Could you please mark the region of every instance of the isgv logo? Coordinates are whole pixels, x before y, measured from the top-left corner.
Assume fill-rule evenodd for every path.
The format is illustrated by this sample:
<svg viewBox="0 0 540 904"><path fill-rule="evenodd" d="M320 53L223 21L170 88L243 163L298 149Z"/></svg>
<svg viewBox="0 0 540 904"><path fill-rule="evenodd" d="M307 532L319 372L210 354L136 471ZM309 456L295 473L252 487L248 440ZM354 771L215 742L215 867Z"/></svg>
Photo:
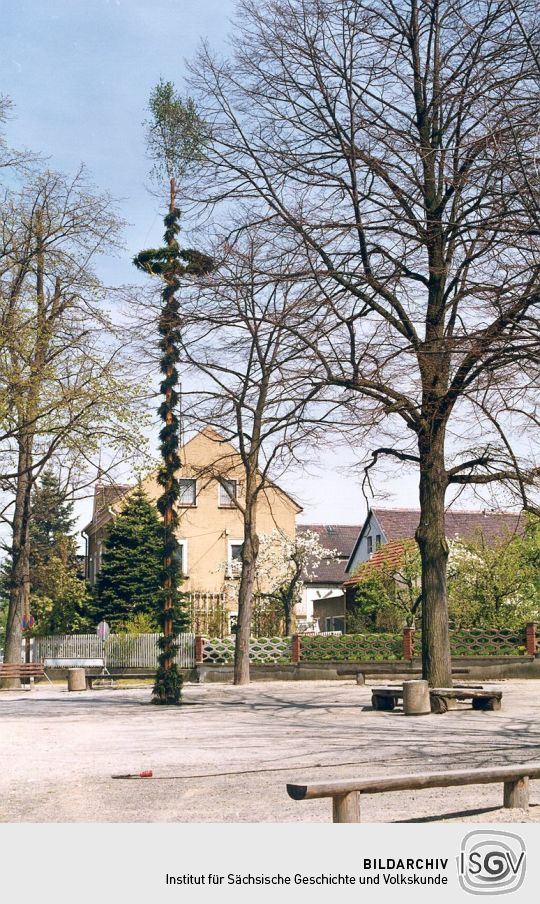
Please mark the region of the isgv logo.
<svg viewBox="0 0 540 904"><path fill-rule="evenodd" d="M526 851L524 841L516 834L498 831L474 831L467 834L462 842L458 862L459 881L462 888L468 893L480 895L497 895L513 892L521 886L525 878L526 864Z"/></svg>

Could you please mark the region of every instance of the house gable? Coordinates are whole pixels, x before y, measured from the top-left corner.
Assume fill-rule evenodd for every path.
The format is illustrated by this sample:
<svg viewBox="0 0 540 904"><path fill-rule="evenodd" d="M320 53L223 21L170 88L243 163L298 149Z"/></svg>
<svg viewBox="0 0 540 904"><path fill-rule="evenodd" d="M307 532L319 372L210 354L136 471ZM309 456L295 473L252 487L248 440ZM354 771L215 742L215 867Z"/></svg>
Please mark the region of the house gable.
<svg viewBox="0 0 540 904"><path fill-rule="evenodd" d="M183 468L181 476L197 477L202 480L216 480L220 477L243 480L244 471L239 451L213 427L207 426L185 443L180 452ZM295 499L270 479L265 478L266 488L261 492L270 505L274 494L293 506L297 514L304 510Z"/></svg>
<svg viewBox="0 0 540 904"><path fill-rule="evenodd" d="M179 475L180 479L195 481L195 498L177 505L179 525L177 535L182 548L183 561L188 563L183 590L204 593L221 593L224 589L224 582L229 563L243 541L243 517L240 508L231 500L223 496L221 478L236 481L236 493L241 506L245 492L244 470L238 451L212 428L207 428L191 438L180 450L182 469ZM259 534L270 533L276 529L292 539L296 531L296 516L302 509L291 497L274 483L269 482L260 494L257 514ZM162 492L154 471L141 481L142 487L149 499L156 502ZM123 487L121 494L112 505L105 507L103 517L109 522L122 508L133 489ZM93 565L91 571L93 580L98 568ZM97 562L92 544L89 554Z"/></svg>
<svg viewBox="0 0 540 904"><path fill-rule="evenodd" d="M389 538L387 536L374 510L370 509L351 554L346 567L346 574L352 574L361 562L368 560L371 554L368 548L368 537L372 538L372 553L376 548L376 538L380 536L380 545L387 543Z"/></svg>

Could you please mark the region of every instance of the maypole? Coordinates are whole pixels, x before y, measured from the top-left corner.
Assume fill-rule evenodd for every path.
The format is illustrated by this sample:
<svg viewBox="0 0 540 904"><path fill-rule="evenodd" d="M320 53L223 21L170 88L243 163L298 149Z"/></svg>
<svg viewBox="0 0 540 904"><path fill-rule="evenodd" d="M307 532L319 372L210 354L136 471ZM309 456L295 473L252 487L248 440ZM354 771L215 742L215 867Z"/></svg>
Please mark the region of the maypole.
<svg viewBox="0 0 540 904"><path fill-rule="evenodd" d="M160 615L162 634L159 639L158 667L153 692L153 702L160 704L178 704L181 700L182 680L175 659L178 648L175 636L187 626L187 617L182 603L184 596L179 589L182 579L179 567L178 519L177 506L180 494L179 474L181 467L179 452L181 429L179 417L178 370L181 325L180 304L177 296L184 275L202 275L212 268L212 259L191 249L180 249L178 242L181 212L177 206L177 190L176 171L184 172L194 158L195 148L199 147L202 134L201 125L191 101L184 102L177 96L171 83L160 82L151 95L149 107L154 119L148 124L148 144L158 178L164 172L168 178L169 196L168 212L164 218L164 246L143 251L134 258L136 268L163 280L162 304L158 323L162 401L158 411L163 424L159 435L161 459L157 479L162 491L156 503L163 522L162 608Z"/></svg>

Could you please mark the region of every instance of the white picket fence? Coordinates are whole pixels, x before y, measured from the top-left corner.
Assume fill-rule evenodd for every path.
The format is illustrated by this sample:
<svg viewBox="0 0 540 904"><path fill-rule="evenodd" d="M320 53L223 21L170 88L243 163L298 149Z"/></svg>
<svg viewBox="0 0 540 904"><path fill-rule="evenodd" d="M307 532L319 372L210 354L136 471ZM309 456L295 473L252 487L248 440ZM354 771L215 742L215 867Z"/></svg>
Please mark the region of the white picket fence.
<svg viewBox="0 0 540 904"><path fill-rule="evenodd" d="M108 668L157 668L157 658L158 654L157 641L160 635L156 633L132 635L111 634L107 640L103 641L95 635L59 635L39 636L32 638L30 655L32 661L40 662L50 659L104 658ZM195 634L179 634L176 639L179 648L175 661L180 668L189 668L195 666Z"/></svg>

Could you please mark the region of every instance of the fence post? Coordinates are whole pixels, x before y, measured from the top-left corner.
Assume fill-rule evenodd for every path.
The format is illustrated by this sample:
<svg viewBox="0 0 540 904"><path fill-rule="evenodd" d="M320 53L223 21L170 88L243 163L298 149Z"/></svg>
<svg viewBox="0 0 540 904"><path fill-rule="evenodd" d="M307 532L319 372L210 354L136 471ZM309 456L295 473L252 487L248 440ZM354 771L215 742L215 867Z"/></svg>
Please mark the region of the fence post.
<svg viewBox="0 0 540 904"><path fill-rule="evenodd" d="M537 644L536 631L537 625L533 622L527 623L526 630L526 649L527 655L535 656L537 649Z"/></svg>
<svg viewBox="0 0 540 904"><path fill-rule="evenodd" d="M203 663L204 649L204 637L200 635L195 635L195 664L197 665Z"/></svg>
<svg viewBox="0 0 540 904"><path fill-rule="evenodd" d="M296 634L291 637L291 659L292 663L299 663L301 658L301 646L300 635Z"/></svg>
<svg viewBox="0 0 540 904"><path fill-rule="evenodd" d="M412 660L414 656L414 637L413 635L414 629L410 627L403 627L403 659Z"/></svg>

